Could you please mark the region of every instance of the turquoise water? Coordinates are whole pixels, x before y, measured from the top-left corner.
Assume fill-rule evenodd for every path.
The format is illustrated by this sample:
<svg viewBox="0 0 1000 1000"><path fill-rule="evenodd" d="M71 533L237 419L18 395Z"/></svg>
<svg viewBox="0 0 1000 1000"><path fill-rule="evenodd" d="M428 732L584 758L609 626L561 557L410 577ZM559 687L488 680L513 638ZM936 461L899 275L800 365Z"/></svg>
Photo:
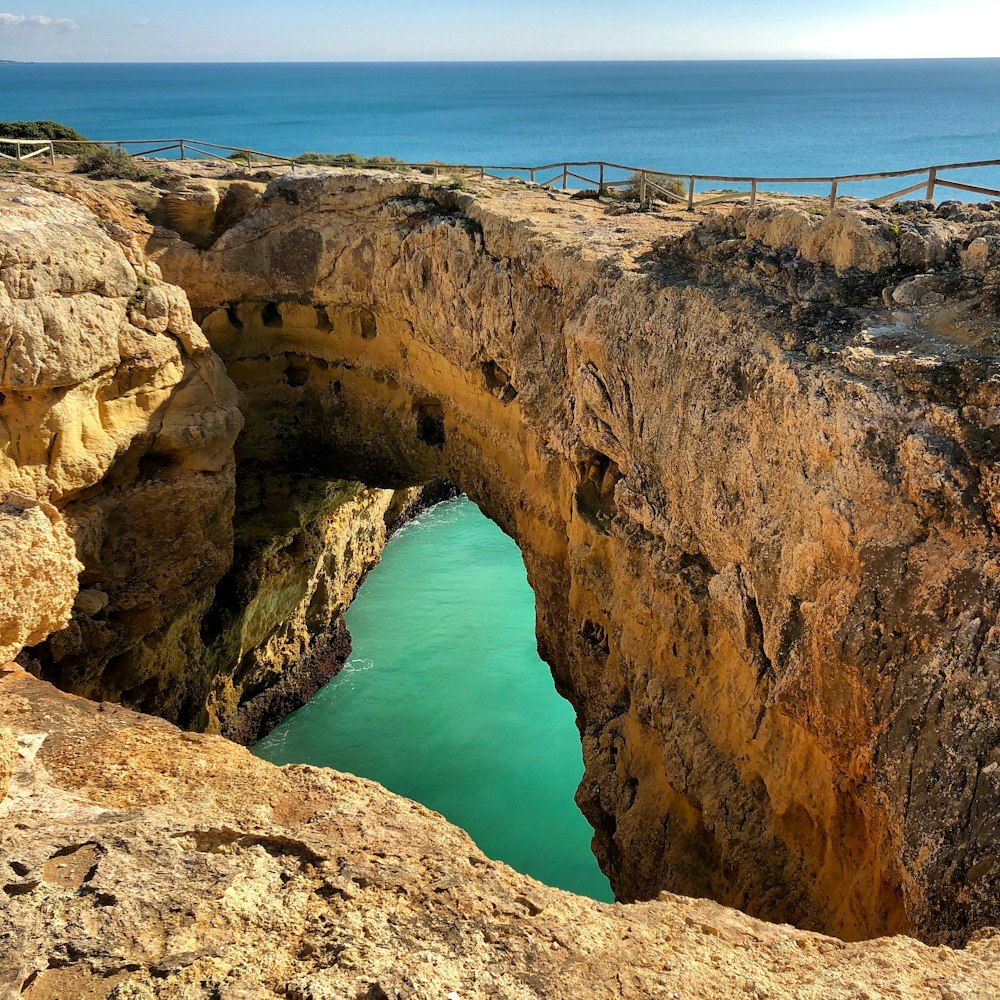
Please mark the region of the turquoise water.
<svg viewBox="0 0 1000 1000"><path fill-rule="evenodd" d="M189 137L291 155L307 150L394 155L402 159L496 164L598 159L684 172L769 176L822 176L1000 157L1000 59L829 61L524 63L190 64L37 64L0 66L0 118L52 118L72 124L92 138ZM1000 170L963 175L968 182L1000 187ZM845 192L873 194L904 186L891 182Z"/></svg>
<svg viewBox="0 0 1000 1000"><path fill-rule="evenodd" d="M605 900L614 898L589 849L591 831L572 798L583 772L579 739L571 706L556 693L548 667L538 658L534 634L534 600L517 546L464 497L438 505L404 528L386 547L381 563L370 573L346 615L355 649L343 671L253 749L259 756L278 764L298 762L331 767L368 777L439 812L471 834L484 853L546 883Z"/></svg>

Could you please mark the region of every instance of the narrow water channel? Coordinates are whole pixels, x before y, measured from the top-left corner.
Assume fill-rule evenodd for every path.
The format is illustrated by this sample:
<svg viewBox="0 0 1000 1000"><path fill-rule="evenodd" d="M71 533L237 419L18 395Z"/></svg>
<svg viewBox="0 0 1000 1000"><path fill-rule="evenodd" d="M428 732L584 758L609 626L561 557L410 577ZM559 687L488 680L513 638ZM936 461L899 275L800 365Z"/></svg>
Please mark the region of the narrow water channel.
<svg viewBox="0 0 1000 1000"><path fill-rule="evenodd" d="M556 693L548 667L538 658L534 634L534 600L517 546L464 497L437 505L404 528L386 547L381 563L370 573L346 615L355 650L343 671L253 749L260 756L277 764L302 763L331 767L377 780L389 789L427 805L467 831L486 854L551 885L604 900L614 897L589 848L591 831L572 798L582 773L581 749L571 706Z"/></svg>

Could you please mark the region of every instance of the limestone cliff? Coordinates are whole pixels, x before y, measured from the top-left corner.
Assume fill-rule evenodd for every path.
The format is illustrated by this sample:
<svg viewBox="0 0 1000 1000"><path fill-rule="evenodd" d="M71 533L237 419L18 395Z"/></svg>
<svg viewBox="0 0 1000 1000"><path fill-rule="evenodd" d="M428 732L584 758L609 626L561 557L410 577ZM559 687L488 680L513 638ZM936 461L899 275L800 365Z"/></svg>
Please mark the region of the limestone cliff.
<svg viewBox="0 0 1000 1000"><path fill-rule="evenodd" d="M714 903L664 894L658 902L609 906L544 886L484 857L466 835L435 814L364 779L299 765L277 769L222 738L187 734L114 705L99 706L62 694L24 673L0 672L0 842L5 872L0 904L0 996L33 1000L84 998L105 1000L410 1000L498 998L517 1000L652 998L779 1000L990 1000L995 994L1000 937L984 936L960 952L898 938L855 944L758 921Z"/></svg>
<svg viewBox="0 0 1000 1000"><path fill-rule="evenodd" d="M988 343L997 223L990 208L955 218L918 205L913 216L859 207L825 217L783 202L721 212L696 225L677 214L634 215L509 182L461 192L417 177L333 174L275 180L253 212L202 250L162 230L148 245L170 278L185 288L207 335L260 420L317 479L347 478L390 489L443 477L457 484L519 542L538 601L538 645L577 711L587 769L577 800L596 829L595 850L621 899L650 898L663 888L719 899L753 913L855 937L906 929L931 939L958 938L1000 916L997 601L995 440L1000 417L997 369Z"/></svg>
<svg viewBox="0 0 1000 1000"><path fill-rule="evenodd" d="M89 214L53 196L18 188L4 203L4 369L19 372L0 406L0 482L10 491L0 544L23 554L42 536L48 553L35 568L18 555L18 577L52 579L0 616L5 651L59 628L73 590L68 531L83 569L71 625L20 655L35 669L80 693L132 703L193 726L251 737L315 685L343 640L336 618L410 491L439 478L456 483L519 542L537 598L539 647L578 716L587 771L577 798L595 829L595 851L622 899L654 898L664 886L852 938L904 929L932 940L959 940L1000 917L996 504L1000 381L993 356L1000 231L993 209L840 210L828 217L786 202L723 211L696 222L676 213L635 214L516 184L485 183L467 192L422 177L328 173L247 187L228 199L224 180L190 186L199 205L186 211L182 184L153 218L177 223L183 234L121 216L191 303L226 372L192 323L184 300L113 219L99 232ZM75 195L100 209L93 186Z"/></svg>
<svg viewBox="0 0 1000 1000"><path fill-rule="evenodd" d="M183 291L164 281L136 243L136 219L95 188L61 182L53 185L79 202L27 187L8 187L0 197L0 553L4 569L0 621L0 660L10 660L28 645L23 660L72 691L103 700L123 701L197 728L219 729L250 741L307 698L343 661L350 644L341 617L365 571L378 559L389 519L412 497L344 481L312 483L306 468L256 462L255 449L264 447L251 427L233 447L244 423L236 390L193 318Z"/></svg>
<svg viewBox="0 0 1000 1000"><path fill-rule="evenodd" d="M164 283L127 231L111 222L102 228L84 206L25 186L0 191L0 519L5 559L3 587L0 620L19 619L23 628L2 641L5 659L55 633L40 658L43 671L56 658L63 681L97 697L125 697L139 704L153 695L162 702L181 701L191 683L182 649L213 598L214 584L228 565L232 554L233 442L241 424L234 388L192 317L183 291Z"/></svg>

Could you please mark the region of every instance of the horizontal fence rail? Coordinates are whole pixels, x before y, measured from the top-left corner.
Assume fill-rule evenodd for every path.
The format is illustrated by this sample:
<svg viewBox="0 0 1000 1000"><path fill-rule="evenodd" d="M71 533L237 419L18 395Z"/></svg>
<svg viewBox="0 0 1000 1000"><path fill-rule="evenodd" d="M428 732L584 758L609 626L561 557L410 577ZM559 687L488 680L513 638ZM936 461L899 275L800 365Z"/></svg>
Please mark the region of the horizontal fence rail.
<svg viewBox="0 0 1000 1000"><path fill-rule="evenodd" d="M753 208L763 184L829 186L828 202L831 212L835 207L842 185L905 178L920 178L900 189L868 200L876 204L887 204L920 191L930 201L941 188L1000 199L1000 190L944 177L941 172L1000 167L1000 159L959 162L872 173L829 176L784 176L774 177L691 173L636 167L605 161L567 161L533 166L418 163L371 158L364 169L415 170L426 174L502 178L518 177L542 188L568 190L571 180L594 186L600 195L617 188L632 188L641 204L657 199L691 209L724 201L748 199ZM260 166L286 165L293 171L299 166L335 166L339 164L316 164L258 150L187 139L67 140L0 138L0 160L25 161L44 156L53 164L57 153L69 152L73 147L117 149L137 158L175 151L179 160L194 159L221 160ZM747 184L749 191L726 190L697 193L698 183ZM607 176L615 172L629 174L624 179Z"/></svg>

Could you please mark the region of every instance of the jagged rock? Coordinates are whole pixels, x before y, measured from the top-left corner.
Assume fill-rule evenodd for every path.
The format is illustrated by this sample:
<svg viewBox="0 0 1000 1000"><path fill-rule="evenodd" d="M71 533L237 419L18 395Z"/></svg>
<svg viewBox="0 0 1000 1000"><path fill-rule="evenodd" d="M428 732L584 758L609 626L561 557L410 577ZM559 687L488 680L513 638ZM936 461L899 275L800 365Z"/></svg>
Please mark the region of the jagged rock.
<svg viewBox="0 0 1000 1000"><path fill-rule="evenodd" d="M891 299L893 303L903 306L923 306L943 303L945 299L942 289L942 282L938 276L926 274L910 278L898 285L892 290Z"/></svg>
<svg viewBox="0 0 1000 1000"><path fill-rule="evenodd" d="M56 655L65 683L97 697L144 699L156 688L180 702L196 678L187 651L196 647L199 623L232 556L233 442L242 423L233 386L193 318L182 290L165 284L124 227L97 225L93 211L76 202L26 186L5 187L0 196L0 495L12 490L36 503L15 519L18 531L35 526L22 586L7 576L0 597L0 620L18 619L24 626L15 650L3 640L0 660L52 635L46 647L28 653L43 671ZM37 624L25 604L43 595L52 605ZM81 573L84 595L67 626ZM7 539L14 515L4 509Z"/></svg>
<svg viewBox="0 0 1000 1000"><path fill-rule="evenodd" d="M794 206L735 209L699 224L686 217L606 216L603 207L499 182L454 192L425 178L332 172L275 181L253 211L203 249L161 230L147 245L171 280L183 286L245 398L250 421L238 444L237 561L226 571L223 508L190 500L186 460L226 444L227 420L184 434L186 405L166 425L167 480L179 489L178 503L135 489L131 446L70 502L115 505L112 560L103 534L67 504L89 587L108 593L109 606L32 651L48 675L87 693L124 698L195 726L238 726L244 693L276 691L312 628L308 606L328 625L327 581L346 594L351 574L323 562L344 536L376 554L399 492L441 478L456 482L520 543L536 598L539 647L578 714L587 772L577 798L596 830L595 851L622 898L654 897L665 885L852 937L905 929L935 940L963 940L999 914L997 742L997 522L1000 391L976 330L956 339L913 330L919 353L854 336L892 318L878 308L888 266L900 281L903 225L873 207L819 216ZM130 304L118 297L127 343L156 338L164 307L158 294ZM122 247L127 264L159 280L134 246ZM983 233L941 222L958 247ZM950 302L953 328L972 305Z"/></svg>
<svg viewBox="0 0 1000 1000"><path fill-rule="evenodd" d="M0 852L6 868L0 916L0 992L26 1000L89 997L99 1000L271 1000L479 998L610 1000L615 997L766 998L770 1000L993 998L1000 959L1000 937L985 935L962 951L928 947L902 937L852 944L785 926L769 925L716 904L664 893L656 902L607 905L549 888L484 857L467 836L435 813L362 779L303 765L277 769L222 738L191 735L115 706L98 706L64 695L24 673L0 674L0 790L18 737L19 752L0 812Z"/></svg>
<svg viewBox="0 0 1000 1000"><path fill-rule="evenodd" d="M284 714L302 704L342 664L350 645L341 617L366 571L377 561L386 535L386 516L396 518L417 493L364 489L356 481L312 482L300 461L252 410L237 456L232 445L244 423L235 388L195 322L183 291L166 283L135 241L148 227L101 193L101 187L61 180L52 186L81 200L14 185L0 195L0 497L9 487L58 508L51 526L39 510L20 516L16 560L10 511L0 516L0 545L8 556L10 592L0 594L0 659L11 659L25 645L43 644L23 655L26 662L80 694L145 706L175 720L253 741ZM213 210L203 229L235 223L259 198L261 184L190 181L165 203L175 222L193 228L205 201ZM63 520L74 540L76 555L57 585L50 564L63 550L41 545L46 531L72 551ZM196 195L195 211L181 210Z"/></svg>
<svg viewBox="0 0 1000 1000"><path fill-rule="evenodd" d="M74 545L58 512L49 504L33 500L16 492L0 495L0 566L2 570L2 600L0 604L0 662L10 661L26 646L42 641L47 635L64 627L70 617L77 588L77 574L83 567L76 558Z"/></svg>
<svg viewBox="0 0 1000 1000"><path fill-rule="evenodd" d="M462 193L409 177L333 173L275 181L256 211L202 252L173 240L149 245L172 280L185 286L211 341L262 419L315 473L397 488L442 477L456 483L519 542L537 598L539 646L578 713L587 770L577 798L596 831L595 850L622 898L648 898L664 887L717 898L759 914L854 936L908 929L932 939L959 938L1000 913L996 826L969 817L992 814L1000 790L976 776L996 744L997 641L992 459L988 457L998 405L991 361L962 342L921 337L921 353L840 347L878 312L887 267L899 275L903 226L886 210L861 206L817 216L793 204L737 208L699 224L606 216L593 202L554 202L544 193L494 183ZM966 230L914 214L905 227L929 226L920 258L952 253ZM838 308L807 357L782 347ZM770 277L746 265L776 255Z"/></svg>

